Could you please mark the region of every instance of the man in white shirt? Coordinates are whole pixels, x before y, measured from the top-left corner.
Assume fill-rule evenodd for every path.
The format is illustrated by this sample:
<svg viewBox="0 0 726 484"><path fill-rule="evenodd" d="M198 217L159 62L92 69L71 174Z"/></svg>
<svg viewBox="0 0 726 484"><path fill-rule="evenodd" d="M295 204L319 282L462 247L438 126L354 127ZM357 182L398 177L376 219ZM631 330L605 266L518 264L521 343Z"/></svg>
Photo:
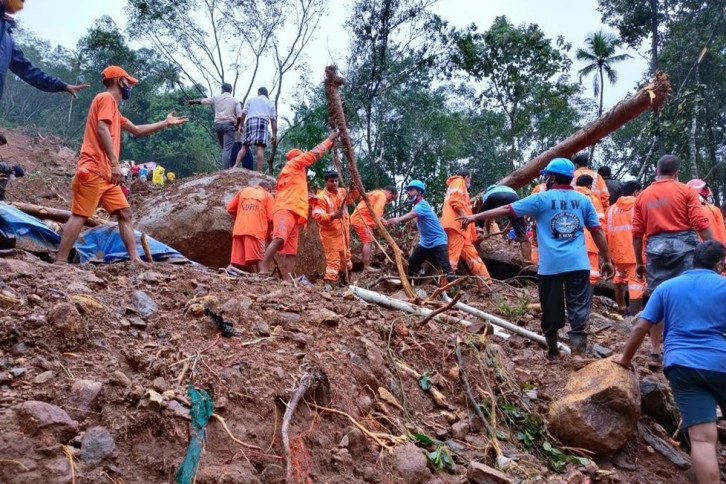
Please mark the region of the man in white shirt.
<svg viewBox="0 0 726 484"><path fill-rule="evenodd" d="M222 163L223 169L227 169L231 168L233 163L232 154L236 129L238 125L240 117L242 116L241 103L231 95L233 89L232 85L228 83L224 83L221 87L222 93L208 98L189 100L187 104L194 105L192 104L212 105L215 113L214 120L214 126L218 141L222 149Z"/></svg>
<svg viewBox="0 0 726 484"><path fill-rule="evenodd" d="M269 99L267 90L264 86L258 89L258 96L248 99L242 111L240 126L244 124L244 139L243 146L237 156L234 167L238 167L245 156L250 145L256 145L257 163L257 170L263 172L264 151L268 141L268 125L270 125L272 132L271 143L276 144L277 126L277 115L274 103Z"/></svg>

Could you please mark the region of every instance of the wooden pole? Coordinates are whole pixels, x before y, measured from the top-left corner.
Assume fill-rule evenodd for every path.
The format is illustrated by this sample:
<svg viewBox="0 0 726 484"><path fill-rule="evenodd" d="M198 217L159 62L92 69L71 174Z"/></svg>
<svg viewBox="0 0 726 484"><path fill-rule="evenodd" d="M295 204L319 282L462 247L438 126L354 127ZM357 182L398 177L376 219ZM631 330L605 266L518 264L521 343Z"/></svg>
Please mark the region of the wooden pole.
<svg viewBox="0 0 726 484"><path fill-rule="evenodd" d="M403 263L403 256L400 248L387 230L374 210L366 194L358 168L344 113L339 87L345 83L345 79L338 76L336 66L328 66L325 70L325 79L324 84L328 104L329 122L339 130L343 152L348 162L352 184L357 188L371 215L378 229L394 253L395 260L404 291L410 299L417 301L418 297L409 283Z"/></svg>
<svg viewBox="0 0 726 484"><path fill-rule="evenodd" d="M40 219L46 219L61 223L65 223L71 218L72 214L70 211L31 204L20 202L11 202L10 205L25 213ZM93 227L104 224L104 222L92 217L86 219L85 226L89 227Z"/></svg>
<svg viewBox="0 0 726 484"><path fill-rule="evenodd" d="M559 157L570 158L578 152L595 144L630 121L636 118L649 109L658 110L671 94L671 86L668 74L661 72L657 72L653 81L632 96L621 101L601 117L586 126L552 148L539 155L501 180L496 184L509 186L515 189L521 188L531 181L539 176L540 172L553 159ZM483 192L473 198L479 198Z"/></svg>

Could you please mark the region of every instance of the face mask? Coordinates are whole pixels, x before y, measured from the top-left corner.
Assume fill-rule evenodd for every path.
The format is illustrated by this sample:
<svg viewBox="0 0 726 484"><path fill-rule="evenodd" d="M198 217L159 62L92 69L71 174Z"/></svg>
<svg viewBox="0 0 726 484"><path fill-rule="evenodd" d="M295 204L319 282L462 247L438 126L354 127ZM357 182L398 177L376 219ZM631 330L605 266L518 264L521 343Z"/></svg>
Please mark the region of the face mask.
<svg viewBox="0 0 726 484"><path fill-rule="evenodd" d="M414 201L417 197L417 195L415 194L407 194L407 200L410 201Z"/></svg>
<svg viewBox="0 0 726 484"><path fill-rule="evenodd" d="M122 98L123 100L127 100L130 98L131 94L131 87L129 86L124 86L122 85L120 86Z"/></svg>
<svg viewBox="0 0 726 484"><path fill-rule="evenodd" d="M8 14L14 14L18 12L24 8L24 4L23 0L4 0L5 9Z"/></svg>

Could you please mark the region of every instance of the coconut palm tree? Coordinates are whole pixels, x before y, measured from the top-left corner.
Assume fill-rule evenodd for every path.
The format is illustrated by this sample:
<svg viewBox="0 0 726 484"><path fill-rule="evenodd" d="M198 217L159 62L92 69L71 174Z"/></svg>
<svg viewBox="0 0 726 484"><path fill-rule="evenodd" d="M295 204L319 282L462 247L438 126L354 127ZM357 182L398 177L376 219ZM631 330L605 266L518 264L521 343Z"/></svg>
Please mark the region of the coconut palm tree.
<svg viewBox="0 0 726 484"><path fill-rule="evenodd" d="M633 57L628 54L615 54L616 50L620 45L620 40L613 34L601 31L590 34L585 40L586 47L583 49L578 48L575 54L577 60L589 63L578 72L580 81L585 77L594 73L593 82L593 90L595 97L599 97L599 108L598 117L602 116L603 106L604 76L606 75L611 85L617 83L618 75L612 65L626 60Z"/></svg>

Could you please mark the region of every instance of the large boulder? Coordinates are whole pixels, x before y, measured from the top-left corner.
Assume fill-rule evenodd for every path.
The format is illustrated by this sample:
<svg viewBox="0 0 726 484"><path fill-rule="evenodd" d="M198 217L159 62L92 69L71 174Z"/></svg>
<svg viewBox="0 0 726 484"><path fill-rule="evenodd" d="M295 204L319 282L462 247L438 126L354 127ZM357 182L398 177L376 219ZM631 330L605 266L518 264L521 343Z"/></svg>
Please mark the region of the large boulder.
<svg viewBox="0 0 726 484"><path fill-rule="evenodd" d="M593 452L597 457L611 456L631 437L635 434L640 413L640 395L638 381L633 373L607 359L594 362L572 375L564 389L563 396L551 404L547 420L548 430L567 446L583 448Z"/></svg>
<svg viewBox="0 0 726 484"><path fill-rule="evenodd" d="M641 402L641 409L644 414L652 418L659 424L671 435L677 430L680 417L680 415L669 387L668 386L653 379L645 379L640 382Z"/></svg>
<svg viewBox="0 0 726 484"><path fill-rule="evenodd" d="M142 207L135 214L137 229L174 248L190 259L210 267L225 267L230 261L233 219L226 211L226 205L242 187L256 185L259 181L266 180L275 183L273 178L260 173L244 169L234 169L189 178L169 186L146 198ZM307 226L300 231L298 258L295 273L309 275L316 271L321 273L324 268L324 255L316 223L311 218Z"/></svg>

